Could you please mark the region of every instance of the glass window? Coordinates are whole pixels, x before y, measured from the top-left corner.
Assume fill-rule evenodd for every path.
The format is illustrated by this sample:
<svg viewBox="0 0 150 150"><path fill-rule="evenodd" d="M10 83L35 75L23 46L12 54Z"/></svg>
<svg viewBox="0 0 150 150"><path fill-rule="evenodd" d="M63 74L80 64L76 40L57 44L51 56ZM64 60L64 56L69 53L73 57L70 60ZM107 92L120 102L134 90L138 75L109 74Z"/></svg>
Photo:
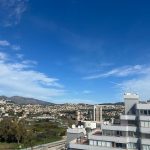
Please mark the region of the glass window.
<svg viewBox="0 0 150 150"><path fill-rule="evenodd" d="M150 115L150 110L148 110L148 115Z"/></svg>
<svg viewBox="0 0 150 150"><path fill-rule="evenodd" d="M105 143L106 142L102 141L102 146L105 147Z"/></svg>
<svg viewBox="0 0 150 150"><path fill-rule="evenodd" d="M150 122L146 121L142 121L140 122L141 126L142 127L150 127Z"/></svg>
<svg viewBox="0 0 150 150"><path fill-rule="evenodd" d="M103 135L106 135L106 131L104 129L103 131Z"/></svg>
<svg viewBox="0 0 150 150"><path fill-rule="evenodd" d="M98 141L98 146L102 146L102 142L100 141Z"/></svg>
<svg viewBox="0 0 150 150"><path fill-rule="evenodd" d="M94 141L93 144L95 146L97 146L97 141Z"/></svg>
<svg viewBox="0 0 150 150"><path fill-rule="evenodd" d="M141 127L144 127L144 123L145 122L141 121Z"/></svg>
<svg viewBox="0 0 150 150"><path fill-rule="evenodd" d="M124 131L122 131L122 136L126 136L126 132Z"/></svg>
<svg viewBox="0 0 150 150"><path fill-rule="evenodd" d="M111 147L111 142L106 142L106 146L109 147Z"/></svg>
<svg viewBox="0 0 150 150"><path fill-rule="evenodd" d="M127 146L128 149L136 149L136 144L134 143L128 143Z"/></svg>
<svg viewBox="0 0 150 150"><path fill-rule="evenodd" d="M93 145L93 140L90 140L89 144L92 145Z"/></svg>
<svg viewBox="0 0 150 150"><path fill-rule="evenodd" d="M150 150L150 145L142 145L142 149L145 150Z"/></svg>
<svg viewBox="0 0 150 150"><path fill-rule="evenodd" d="M144 110L144 115L147 115L147 110Z"/></svg>
<svg viewBox="0 0 150 150"><path fill-rule="evenodd" d="M142 110L140 110L140 114L143 115L144 113L144 111Z"/></svg>
<svg viewBox="0 0 150 150"><path fill-rule="evenodd" d="M145 127L149 127L149 126L148 122L145 122Z"/></svg>
<svg viewBox="0 0 150 150"><path fill-rule="evenodd" d="M128 132L129 136L134 137L134 135L135 137L134 132L130 131Z"/></svg>

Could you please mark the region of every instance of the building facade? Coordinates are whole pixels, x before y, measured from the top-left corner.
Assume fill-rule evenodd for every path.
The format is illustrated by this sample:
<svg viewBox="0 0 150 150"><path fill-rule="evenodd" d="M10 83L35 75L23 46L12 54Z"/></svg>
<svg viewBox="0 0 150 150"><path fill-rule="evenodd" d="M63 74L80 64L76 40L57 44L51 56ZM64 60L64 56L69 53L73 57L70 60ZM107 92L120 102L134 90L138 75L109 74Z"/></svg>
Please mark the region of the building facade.
<svg viewBox="0 0 150 150"><path fill-rule="evenodd" d="M102 120L102 106L100 105L94 105L94 121L98 121L101 122Z"/></svg>
<svg viewBox="0 0 150 150"><path fill-rule="evenodd" d="M113 124L111 123L107 124L103 124L101 125L101 129L96 129L88 133L87 137L82 135L83 136L78 137L78 139L73 139L68 145L68 149L73 150L150 150L150 103L148 102L140 102L139 99L139 95L130 93L125 93L124 96L125 111L124 114L120 115L120 124Z"/></svg>

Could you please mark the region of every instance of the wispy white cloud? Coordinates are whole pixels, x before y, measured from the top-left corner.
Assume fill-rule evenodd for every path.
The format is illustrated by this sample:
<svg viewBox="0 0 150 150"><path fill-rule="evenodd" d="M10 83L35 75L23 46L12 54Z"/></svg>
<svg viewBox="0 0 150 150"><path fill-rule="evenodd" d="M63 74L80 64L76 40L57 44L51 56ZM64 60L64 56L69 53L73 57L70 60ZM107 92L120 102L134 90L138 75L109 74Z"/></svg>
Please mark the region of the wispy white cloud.
<svg viewBox="0 0 150 150"><path fill-rule="evenodd" d="M124 77L121 81L116 83L117 82L111 81L111 82L114 86L115 90L116 88L119 94L119 96L123 94L121 93L128 92L133 92L137 93L144 99L150 99L150 80L150 66L148 65L137 65L133 66L126 66L119 68L113 69L103 74L99 74L98 76L91 76L85 79L94 79L108 77Z"/></svg>
<svg viewBox="0 0 150 150"><path fill-rule="evenodd" d="M12 45L12 49L16 51L22 50L20 49L22 48L18 45Z"/></svg>
<svg viewBox="0 0 150 150"><path fill-rule="evenodd" d="M33 65L37 65L38 64L37 61L31 60L23 60L22 63L27 65L28 64Z"/></svg>
<svg viewBox="0 0 150 150"><path fill-rule="evenodd" d="M20 45L15 45L10 42L6 40L0 40L0 48L3 48L1 47L5 48L9 49L8 48L14 51L18 51L22 49L21 48ZM21 55L24 56L21 54L15 54L18 55L18 59L20 57L21 59Z"/></svg>
<svg viewBox="0 0 150 150"><path fill-rule="evenodd" d="M19 53L16 54L16 55L18 59L23 59L24 55Z"/></svg>
<svg viewBox="0 0 150 150"><path fill-rule="evenodd" d="M119 84L117 87L121 89L121 91L128 92L135 92L139 94L143 99L150 99L150 70L148 74L147 72L147 75L141 77L128 80L126 80Z"/></svg>
<svg viewBox="0 0 150 150"><path fill-rule="evenodd" d="M0 53L0 61L5 61L7 59L7 55L5 53L1 52Z"/></svg>
<svg viewBox="0 0 150 150"><path fill-rule="evenodd" d="M93 79L95 79L107 77L113 76L116 77L124 77L134 75L142 74L146 74L148 71L149 73L150 67L148 67L141 65L135 65L133 66L124 66L119 68L115 68L105 73L100 73L98 74L85 77L83 78L86 79L90 79L88 80Z"/></svg>
<svg viewBox="0 0 150 150"><path fill-rule="evenodd" d="M8 57L6 53L0 53L0 59L4 61L0 61L0 79L1 77L0 84L0 94L11 96L15 95L19 95L24 96L38 98L40 99L45 98L45 100L48 100L56 96L56 97L64 94L65 92L63 86L59 83L59 79L55 78L48 77L48 76L41 72L35 71L34 69L30 69L30 63L21 63L23 62L17 63L11 62L6 60L6 57Z"/></svg>
<svg viewBox="0 0 150 150"><path fill-rule="evenodd" d="M0 40L0 46L9 46L11 44L6 40Z"/></svg>
<svg viewBox="0 0 150 150"><path fill-rule="evenodd" d="M93 92L89 90L85 90L84 89L83 94L89 94Z"/></svg>
<svg viewBox="0 0 150 150"><path fill-rule="evenodd" d="M28 0L0 0L0 11L1 9L0 18L1 18L0 21L2 25L6 27L18 24L20 21L22 15L25 11L27 7L27 4Z"/></svg>

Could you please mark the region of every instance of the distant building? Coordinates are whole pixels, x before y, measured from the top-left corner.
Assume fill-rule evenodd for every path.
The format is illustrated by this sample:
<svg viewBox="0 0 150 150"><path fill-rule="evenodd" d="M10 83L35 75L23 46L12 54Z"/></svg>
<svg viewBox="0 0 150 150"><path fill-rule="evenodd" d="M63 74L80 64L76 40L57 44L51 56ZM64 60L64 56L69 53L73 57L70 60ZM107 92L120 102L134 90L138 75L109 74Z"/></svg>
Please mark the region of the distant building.
<svg viewBox="0 0 150 150"><path fill-rule="evenodd" d="M94 121L101 122L102 120L102 106L100 105L94 105L93 108L89 109L80 109L76 111L76 120L79 121L86 121L84 120L90 121Z"/></svg>
<svg viewBox="0 0 150 150"><path fill-rule="evenodd" d="M94 121L98 121L101 122L102 120L102 106L100 105L94 105Z"/></svg>
<svg viewBox="0 0 150 150"><path fill-rule="evenodd" d="M140 102L139 99L139 95L130 93L128 93L124 94L125 109L125 113L121 115L120 116L120 124L116 124L107 122L104 122L101 127L101 128L93 129L90 133L82 134L85 133L81 131L82 135L76 139L72 138L73 140L68 143L68 149L71 150L150 150L150 103L148 102ZM101 119L97 113L99 114L99 111L98 106L96 110L95 108L95 120L97 119ZM68 133L69 135L69 131L68 129Z"/></svg>
<svg viewBox="0 0 150 150"><path fill-rule="evenodd" d="M0 99L0 104L6 104L6 100L2 99L1 101Z"/></svg>
<svg viewBox="0 0 150 150"><path fill-rule="evenodd" d="M76 111L76 119L77 121L81 121L88 120L93 121L93 109L80 109Z"/></svg>

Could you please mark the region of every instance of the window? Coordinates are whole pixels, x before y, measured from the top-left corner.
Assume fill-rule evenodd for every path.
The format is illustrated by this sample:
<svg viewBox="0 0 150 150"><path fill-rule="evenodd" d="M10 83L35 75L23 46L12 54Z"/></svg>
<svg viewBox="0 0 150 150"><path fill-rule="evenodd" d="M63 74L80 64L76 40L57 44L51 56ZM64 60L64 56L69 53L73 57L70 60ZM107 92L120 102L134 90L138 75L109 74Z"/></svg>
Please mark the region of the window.
<svg viewBox="0 0 150 150"><path fill-rule="evenodd" d="M98 146L102 146L102 142L100 141L98 141Z"/></svg>
<svg viewBox="0 0 150 150"><path fill-rule="evenodd" d="M102 146L105 147L105 143L106 142L102 141Z"/></svg>
<svg viewBox="0 0 150 150"><path fill-rule="evenodd" d="M93 141L93 145L96 146L97 146L97 141Z"/></svg>
<svg viewBox="0 0 150 150"><path fill-rule="evenodd" d="M142 145L142 150L150 150L150 145Z"/></svg>
<svg viewBox="0 0 150 150"><path fill-rule="evenodd" d="M140 114L143 115L144 113L144 111L142 110L140 110Z"/></svg>
<svg viewBox="0 0 150 150"><path fill-rule="evenodd" d="M136 149L136 144L134 143L128 143L127 146L128 149Z"/></svg>
<svg viewBox="0 0 150 150"><path fill-rule="evenodd" d="M147 110L144 110L144 115L147 115Z"/></svg>
<svg viewBox="0 0 150 150"><path fill-rule="evenodd" d="M106 142L106 147L111 147L111 142Z"/></svg>
<svg viewBox="0 0 150 150"><path fill-rule="evenodd" d="M146 121L141 121L140 125L141 123L141 127L150 127L150 122Z"/></svg>
<svg viewBox="0 0 150 150"><path fill-rule="evenodd" d="M128 134L128 136L133 137L135 136L135 133L133 131L129 131Z"/></svg>
<svg viewBox="0 0 150 150"><path fill-rule="evenodd" d="M148 122L145 122L145 127L149 127L149 126Z"/></svg>
<svg viewBox="0 0 150 150"><path fill-rule="evenodd" d="M144 127L144 123L145 122L141 121L141 127Z"/></svg>
<svg viewBox="0 0 150 150"><path fill-rule="evenodd" d="M150 139L150 134L143 133L142 132L141 137L146 139Z"/></svg>
<svg viewBox="0 0 150 150"><path fill-rule="evenodd" d="M150 110L140 110L140 115L150 115Z"/></svg>
<svg viewBox="0 0 150 150"><path fill-rule="evenodd" d="M98 146L107 147L112 147L112 142L101 141L97 141Z"/></svg>
<svg viewBox="0 0 150 150"><path fill-rule="evenodd" d="M122 131L122 136L126 136L126 132L124 131Z"/></svg>
<svg viewBox="0 0 150 150"><path fill-rule="evenodd" d="M103 135L108 136L113 136L113 131L109 130L103 130Z"/></svg>
<svg viewBox="0 0 150 150"><path fill-rule="evenodd" d="M93 140L90 140L89 144L92 145L93 145Z"/></svg>

